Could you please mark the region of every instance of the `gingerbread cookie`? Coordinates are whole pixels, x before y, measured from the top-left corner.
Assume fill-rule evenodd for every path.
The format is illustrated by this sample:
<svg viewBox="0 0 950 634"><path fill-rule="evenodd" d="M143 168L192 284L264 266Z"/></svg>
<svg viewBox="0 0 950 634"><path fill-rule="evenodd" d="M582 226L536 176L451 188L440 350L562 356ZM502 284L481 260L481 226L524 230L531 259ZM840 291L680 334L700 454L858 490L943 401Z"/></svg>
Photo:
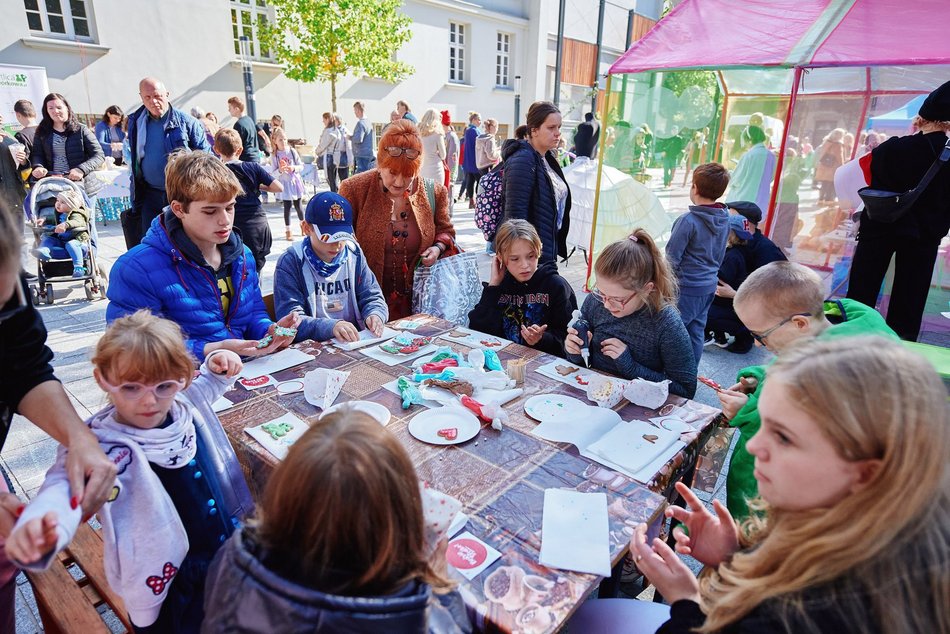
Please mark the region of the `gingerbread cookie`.
<svg viewBox="0 0 950 634"><path fill-rule="evenodd" d="M579 368L573 366L557 365L556 364L555 369L560 375L565 376L569 375L577 371Z"/></svg>

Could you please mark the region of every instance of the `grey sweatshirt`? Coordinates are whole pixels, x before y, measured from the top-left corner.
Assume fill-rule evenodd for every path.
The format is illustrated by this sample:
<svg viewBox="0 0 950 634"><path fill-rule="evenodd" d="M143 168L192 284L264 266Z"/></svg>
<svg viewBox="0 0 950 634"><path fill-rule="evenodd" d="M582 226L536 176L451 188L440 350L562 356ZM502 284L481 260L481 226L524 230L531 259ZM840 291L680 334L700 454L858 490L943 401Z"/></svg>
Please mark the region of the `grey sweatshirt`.
<svg viewBox="0 0 950 634"><path fill-rule="evenodd" d="M728 209L719 202L715 206L691 205L686 213L677 218L673 225L671 236L666 246L666 256L676 275L681 293L689 295L704 295L715 292L718 272L725 255L728 232Z"/></svg>

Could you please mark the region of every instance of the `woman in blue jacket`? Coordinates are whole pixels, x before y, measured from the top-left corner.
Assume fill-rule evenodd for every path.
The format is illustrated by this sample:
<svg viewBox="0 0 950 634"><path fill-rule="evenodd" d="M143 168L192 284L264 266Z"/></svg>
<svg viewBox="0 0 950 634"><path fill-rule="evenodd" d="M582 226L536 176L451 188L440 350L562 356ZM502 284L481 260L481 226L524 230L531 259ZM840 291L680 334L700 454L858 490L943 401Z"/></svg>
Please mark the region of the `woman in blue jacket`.
<svg viewBox="0 0 950 634"><path fill-rule="evenodd" d="M102 119L95 125L95 135L106 157L111 156L115 159L116 166L123 163L122 154L123 142L126 136L121 126L124 114L121 108L116 105L111 105L106 109Z"/></svg>
<svg viewBox="0 0 950 634"><path fill-rule="evenodd" d="M560 138L561 114L557 107L550 102L540 101L531 104L526 117L526 125L519 126L515 135L522 140L507 145L503 153L504 167L505 219L524 219L534 225L542 241L542 251L539 263L556 262L557 256L567 257L566 238L569 226L569 214L571 206L571 192L556 157L556 150Z"/></svg>

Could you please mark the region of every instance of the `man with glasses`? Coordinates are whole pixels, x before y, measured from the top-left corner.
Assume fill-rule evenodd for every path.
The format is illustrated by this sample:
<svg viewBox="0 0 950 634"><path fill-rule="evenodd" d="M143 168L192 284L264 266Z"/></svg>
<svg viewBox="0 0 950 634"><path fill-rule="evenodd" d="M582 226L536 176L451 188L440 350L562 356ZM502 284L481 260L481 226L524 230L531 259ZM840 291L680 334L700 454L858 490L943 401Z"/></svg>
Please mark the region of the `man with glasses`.
<svg viewBox="0 0 950 634"><path fill-rule="evenodd" d="M0 447L2 447L15 413L23 415L69 449L67 463L73 506L81 504L85 515L89 516L101 506L112 487L117 468L102 452L95 438L79 418L62 385L55 377L50 362L53 356L46 344L47 333L39 314L30 302L25 281L18 275L22 230L18 222L5 206L0 205ZM14 632L14 598L16 569L6 559L2 546L22 508L22 503L10 490L5 474L0 470L0 632Z"/></svg>
<svg viewBox="0 0 950 634"><path fill-rule="evenodd" d="M824 301L825 289L820 277L808 267L792 262L783 261L771 263L753 272L738 289L734 301L735 311L755 341L777 355L802 341L817 337L859 336L872 334L897 339L897 335L887 325L881 315L872 308L850 299ZM761 422L756 406L767 374L767 366L751 366L739 371L738 383L719 393L724 414L732 426L738 428L740 436L732 456L727 481L727 506L734 517L739 521L750 513L746 502L757 495L758 487L753 474L754 460L746 449L746 443L759 429Z"/></svg>

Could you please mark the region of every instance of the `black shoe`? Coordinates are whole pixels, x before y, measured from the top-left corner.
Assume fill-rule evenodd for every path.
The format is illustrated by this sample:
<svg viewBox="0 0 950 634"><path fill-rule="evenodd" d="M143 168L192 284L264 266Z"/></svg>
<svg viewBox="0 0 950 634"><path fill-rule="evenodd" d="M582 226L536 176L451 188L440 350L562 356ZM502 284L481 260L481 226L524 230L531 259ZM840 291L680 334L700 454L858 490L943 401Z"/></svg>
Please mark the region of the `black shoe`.
<svg viewBox="0 0 950 634"><path fill-rule="evenodd" d="M749 352L754 345L754 339L746 332L745 334L737 335L732 343L724 348L729 352L740 354L745 354Z"/></svg>
<svg viewBox="0 0 950 634"><path fill-rule="evenodd" d="M706 337L704 341L704 346L714 345L724 349L729 343L725 333L713 331L706 332Z"/></svg>
<svg viewBox="0 0 950 634"><path fill-rule="evenodd" d="M28 280L33 280L37 279L37 275L28 271L24 270L22 270L21 274Z"/></svg>

